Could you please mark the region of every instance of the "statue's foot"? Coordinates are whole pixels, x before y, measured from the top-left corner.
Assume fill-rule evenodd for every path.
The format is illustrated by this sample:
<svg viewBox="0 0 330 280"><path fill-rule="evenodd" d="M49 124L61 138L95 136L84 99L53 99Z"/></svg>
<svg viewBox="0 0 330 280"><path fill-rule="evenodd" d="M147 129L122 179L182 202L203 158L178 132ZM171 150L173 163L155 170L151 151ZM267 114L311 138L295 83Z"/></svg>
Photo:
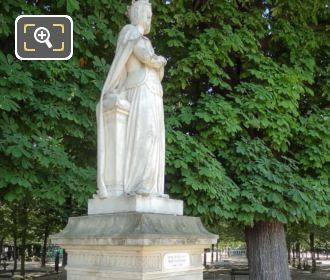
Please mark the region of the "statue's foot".
<svg viewBox="0 0 330 280"><path fill-rule="evenodd" d="M135 191L136 196L137 195L146 196L150 196L150 194L147 190L141 189L137 191Z"/></svg>
<svg viewBox="0 0 330 280"><path fill-rule="evenodd" d="M141 189L140 190L128 192L126 193L125 194L129 196L138 196L136 195L147 197L145 196L149 196L151 195L147 190Z"/></svg>
<svg viewBox="0 0 330 280"><path fill-rule="evenodd" d="M135 191L132 191L124 193L124 195L128 196L132 196L143 195L139 192ZM146 196L146 193L144 193L144 196Z"/></svg>
<svg viewBox="0 0 330 280"><path fill-rule="evenodd" d="M169 197L169 195L167 194L154 193L152 194L151 195L151 196L156 197L158 197L168 199Z"/></svg>
<svg viewBox="0 0 330 280"><path fill-rule="evenodd" d="M163 198L169 199L169 195L167 194L159 194L156 196Z"/></svg>
<svg viewBox="0 0 330 280"><path fill-rule="evenodd" d="M138 195L146 197L147 196L158 197L166 199L169 199L169 195L168 194L164 194L154 193L150 194L150 193L142 189L142 190L128 192L124 194L130 196L134 196Z"/></svg>
<svg viewBox="0 0 330 280"><path fill-rule="evenodd" d="M136 193L132 191L130 192L125 192L124 195L129 196L136 196Z"/></svg>
<svg viewBox="0 0 330 280"><path fill-rule="evenodd" d="M96 195L95 193L93 196L93 198L99 198L104 199L108 197L108 194L106 192L102 192L98 190Z"/></svg>

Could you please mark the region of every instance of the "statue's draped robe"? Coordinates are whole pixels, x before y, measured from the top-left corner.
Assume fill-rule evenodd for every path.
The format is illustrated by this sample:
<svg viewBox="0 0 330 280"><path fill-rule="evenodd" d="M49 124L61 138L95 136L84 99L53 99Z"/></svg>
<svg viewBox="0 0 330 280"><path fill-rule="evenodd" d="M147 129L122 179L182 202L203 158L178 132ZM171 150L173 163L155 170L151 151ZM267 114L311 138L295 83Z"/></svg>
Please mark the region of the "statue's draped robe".
<svg viewBox="0 0 330 280"><path fill-rule="evenodd" d="M97 112L98 124L98 187L100 197L107 197L107 191L104 181L105 163L105 151L107 148L105 141L104 133L103 98L105 94L118 94L126 97L130 104L130 109L129 114L125 141L126 145L125 171L124 182L124 191L127 193L135 193L157 195L162 195L164 191L165 144L165 134L164 123L163 102L162 97L163 93L158 74L156 70L145 65L143 79L138 81L136 84L129 83L128 74L125 65L131 55L138 40L146 40L147 51L153 52L152 46L147 38L143 37L135 26L131 25L126 25L122 30L119 35L115 57L103 88L102 93Z"/></svg>

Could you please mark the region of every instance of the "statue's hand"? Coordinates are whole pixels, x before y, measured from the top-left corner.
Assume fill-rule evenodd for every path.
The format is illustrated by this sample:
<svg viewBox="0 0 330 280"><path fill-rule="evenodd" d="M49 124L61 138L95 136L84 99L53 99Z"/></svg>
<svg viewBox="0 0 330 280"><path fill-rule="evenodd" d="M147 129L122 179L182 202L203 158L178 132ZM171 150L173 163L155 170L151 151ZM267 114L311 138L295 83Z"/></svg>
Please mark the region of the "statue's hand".
<svg viewBox="0 0 330 280"><path fill-rule="evenodd" d="M104 95L103 102L103 109L106 110L110 110L116 107L129 111L130 103L126 100L124 95L122 94L116 93L118 94L110 94L108 93Z"/></svg>
<svg viewBox="0 0 330 280"><path fill-rule="evenodd" d="M163 65L164 67L167 63L167 62L166 58L162 56L158 56L159 60Z"/></svg>
<svg viewBox="0 0 330 280"><path fill-rule="evenodd" d="M162 66L158 71L159 80L162 81L164 76L164 66Z"/></svg>

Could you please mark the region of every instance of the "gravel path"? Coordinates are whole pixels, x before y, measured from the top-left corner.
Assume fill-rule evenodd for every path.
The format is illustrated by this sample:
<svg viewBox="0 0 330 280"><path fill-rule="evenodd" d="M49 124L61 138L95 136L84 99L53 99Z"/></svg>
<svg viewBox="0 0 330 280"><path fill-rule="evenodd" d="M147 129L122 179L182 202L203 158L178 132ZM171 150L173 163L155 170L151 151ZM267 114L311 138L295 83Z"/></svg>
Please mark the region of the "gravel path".
<svg viewBox="0 0 330 280"><path fill-rule="evenodd" d="M302 271L292 268L291 269L292 280L330 280L330 261L328 262L324 262L316 273L311 273L307 271ZM210 269L205 271L204 276L204 280L231 280L230 273L230 267L233 263L228 265L228 267L219 269ZM65 271L62 271L58 274L54 274L46 276L34 278L40 280L66 280L66 275ZM11 280L10 276L6 277L0 272L0 280ZM236 276L236 280L248 280L248 276ZM37 269L40 264L32 264L28 267ZM48 271L53 269L52 263L46 268ZM245 267L244 263L239 263L239 266ZM237 266L238 262L235 262L235 266Z"/></svg>

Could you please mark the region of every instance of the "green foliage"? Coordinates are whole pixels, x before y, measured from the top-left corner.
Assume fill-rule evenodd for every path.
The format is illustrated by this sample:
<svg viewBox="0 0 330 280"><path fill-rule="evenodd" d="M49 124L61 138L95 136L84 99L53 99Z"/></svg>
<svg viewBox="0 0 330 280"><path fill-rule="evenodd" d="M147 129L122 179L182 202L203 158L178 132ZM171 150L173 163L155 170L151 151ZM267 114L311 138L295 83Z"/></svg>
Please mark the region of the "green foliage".
<svg viewBox="0 0 330 280"><path fill-rule="evenodd" d="M329 81L330 70L329 35L329 20L330 10L326 1L239 1L175 1L165 4L155 0L155 27L167 27L162 30L155 30L153 34L157 49L169 59L165 84L165 94L167 133L167 179L170 192L185 199L188 214L201 215L211 224L223 218L237 220L245 225L260 220L276 219L284 223L303 221L307 223L324 225L329 221L330 203L329 177L330 173L330 112L328 108L330 94Z"/></svg>
<svg viewBox="0 0 330 280"><path fill-rule="evenodd" d="M109 34L116 34L119 27L124 21L124 5L117 5L118 9L105 15L103 11L104 1L84 1L69 0L56 2L28 4L24 1L8 1L2 4L5 11L0 39L3 47L0 53L0 88L1 92L0 103L1 128L0 133L0 153L2 159L0 163L1 176L0 181L0 192L6 201L18 201L25 198L28 194L33 193L33 197L52 201L61 204L72 198L79 204L83 204L95 189L95 149L96 145L95 126L95 108L101 87L109 66L103 58L107 57L110 61L114 46L114 37L111 42ZM54 61L20 61L12 56L14 31L12 27L16 16L21 13L28 14L70 14L74 19L75 56L69 61L62 62ZM112 3L107 3L105 7L110 8Z"/></svg>
<svg viewBox="0 0 330 280"><path fill-rule="evenodd" d="M0 216L2 228L7 228L6 232L0 232L0 237L17 238L18 243L26 238L31 241L41 240L46 228L49 234L57 231L64 226L69 216L83 214L86 210L86 201L96 189L96 127L95 108L114 50L116 38L119 29L125 21L125 5L114 1L79 1L75 0L55 1L20 1L2 1L0 5L0 41L1 45L0 54L0 175ZM74 20L74 57L68 61L20 61L13 56L14 44L14 19L20 14L69 14Z"/></svg>
<svg viewBox="0 0 330 280"><path fill-rule="evenodd" d="M202 216L210 226L223 219L240 221L245 226L259 220L276 219L284 223L301 221L314 224L325 224L329 221L330 195L329 179L330 139L329 119L330 73L329 7L325 0L311 1L227 1L223 0L195 1L169 1L153 0L154 15L152 31L150 35L157 52L169 58L164 83L167 142L166 167L166 187L171 195L185 200L185 210L187 214ZM0 197L11 203L19 203L30 198L73 208L83 205L95 190L96 145L96 132L95 107L113 55L117 34L125 22L126 2L111 0L97 0L23 1L4 1L0 5L0 124ZM13 57L14 41L14 21L17 15L22 14L69 14L74 20L74 56L68 61L20 61Z"/></svg>

